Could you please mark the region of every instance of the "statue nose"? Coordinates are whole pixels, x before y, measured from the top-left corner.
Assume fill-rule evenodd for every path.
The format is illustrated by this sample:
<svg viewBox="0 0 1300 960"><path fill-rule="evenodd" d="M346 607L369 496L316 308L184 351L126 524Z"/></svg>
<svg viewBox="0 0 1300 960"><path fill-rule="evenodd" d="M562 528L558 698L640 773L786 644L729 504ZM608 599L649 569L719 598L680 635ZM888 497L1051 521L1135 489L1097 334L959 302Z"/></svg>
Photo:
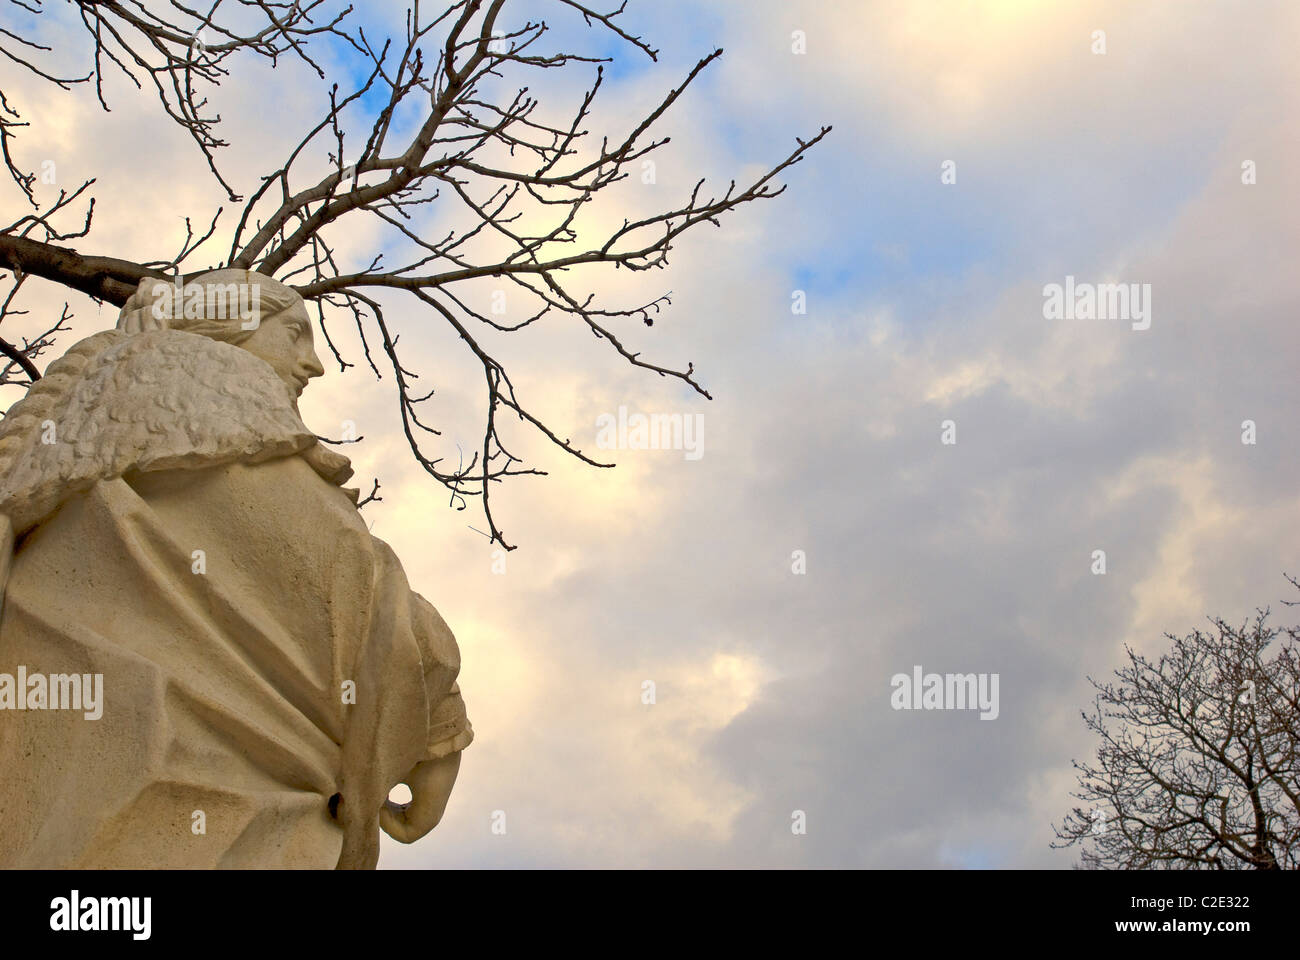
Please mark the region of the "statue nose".
<svg viewBox="0 0 1300 960"><path fill-rule="evenodd" d="M313 351L303 366L304 371L306 372L309 378L313 378L323 375L324 371L322 363Z"/></svg>

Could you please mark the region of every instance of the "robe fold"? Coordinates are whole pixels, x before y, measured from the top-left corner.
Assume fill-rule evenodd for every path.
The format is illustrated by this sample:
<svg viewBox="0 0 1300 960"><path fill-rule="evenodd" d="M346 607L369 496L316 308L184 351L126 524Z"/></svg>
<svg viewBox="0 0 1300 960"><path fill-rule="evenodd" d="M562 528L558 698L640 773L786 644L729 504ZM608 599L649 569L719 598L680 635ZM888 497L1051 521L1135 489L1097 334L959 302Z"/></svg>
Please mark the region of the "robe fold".
<svg viewBox="0 0 1300 960"><path fill-rule="evenodd" d="M17 529L0 616L0 673L103 675L102 717L88 720L81 710L0 709L0 866L63 868L267 867L370 868L378 861L379 812L388 793L420 761L442 757L468 746L473 735L456 682L460 658L453 636L435 609L411 589L392 549L369 533L350 496L320 468L324 452L307 438L279 438L266 459L264 443L172 468L165 459L86 481L30 530ZM203 415L208 420L229 412L232 436L240 415L224 408ZM244 363L219 350L221 363Z"/></svg>

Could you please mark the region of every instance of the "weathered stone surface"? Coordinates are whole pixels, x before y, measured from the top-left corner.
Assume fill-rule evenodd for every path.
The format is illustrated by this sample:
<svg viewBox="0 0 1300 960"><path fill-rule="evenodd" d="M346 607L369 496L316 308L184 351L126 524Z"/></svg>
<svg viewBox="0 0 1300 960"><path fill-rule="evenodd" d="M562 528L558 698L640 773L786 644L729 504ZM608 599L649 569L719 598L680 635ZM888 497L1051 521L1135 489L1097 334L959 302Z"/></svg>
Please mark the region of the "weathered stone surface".
<svg viewBox="0 0 1300 960"><path fill-rule="evenodd" d="M0 765L0 867L374 867L380 827L405 843L427 834L441 817L472 732L456 682L460 659L454 638L434 608L411 590L396 556L360 520L347 459L323 447L298 416L297 399L309 379L321 373L304 304L291 289L252 272L219 271L197 279L206 288L253 292L254 309L199 308L145 280L123 310L117 328L72 346L0 423ZM399 781L412 787L412 801L400 808L385 798Z"/></svg>

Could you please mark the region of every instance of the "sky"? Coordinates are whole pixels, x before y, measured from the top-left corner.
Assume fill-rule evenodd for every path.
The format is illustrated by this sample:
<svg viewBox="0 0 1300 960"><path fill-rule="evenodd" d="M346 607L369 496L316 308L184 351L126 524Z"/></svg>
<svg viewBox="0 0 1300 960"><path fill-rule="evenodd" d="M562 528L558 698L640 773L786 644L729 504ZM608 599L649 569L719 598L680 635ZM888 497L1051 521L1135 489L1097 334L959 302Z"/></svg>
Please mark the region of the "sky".
<svg viewBox="0 0 1300 960"><path fill-rule="evenodd" d="M562 44L615 58L590 129L620 133L716 46L726 51L665 117L653 184L631 179L604 218L678 204L700 176L722 186L774 163L826 124L835 129L783 178L787 192L682 237L665 272L582 276L595 293L622 304L673 292L652 329L632 320L619 333L656 362L694 365L712 400L627 365L572 324L539 324L499 345L518 386L562 432L594 450L601 416L643 412L701 418L700 450L614 449L615 470L586 469L521 438L550 476L520 479L493 492L498 522L517 549L500 561L474 508L458 512L404 451L391 378L334 366L303 395L305 421L325 435L352 420L365 440L349 448L359 480L383 485L364 515L454 631L462 651L461 685L476 733L442 824L410 847L384 839L382 868L572 867L1071 867L1078 853L1051 849L1052 827L1071 809L1072 763L1096 749L1081 720L1091 685L1122 665L1125 645L1153 655L1212 615L1236 622L1290 597L1283 573L1300 574L1299 383L1300 125L1300 9L1290 2L852 2L769 0L630 3L626 25L662 51L657 62L541 0L506 6L512 18L540 10ZM159 117L151 95L114 82L106 115L85 90L61 94L4 70L36 122L20 141L30 160L56 159L62 186L97 176L94 232L77 249L145 260L172 257L189 216L206 224L221 199L191 143ZM231 144L221 159L244 193L291 147L325 102L320 82L291 63L233 73L218 100ZM445 325L395 300L391 316L424 382L437 388L447 454L474 444L482 375ZM894 709L892 677L923 671L999 676L997 712ZM1043 288L1067 279L1149 289L1149 328L1123 317L1048 319ZM76 338L113 325L117 311L45 284L5 336L36 326L68 299ZM532 91L562 114L591 80L590 69L540 75ZM353 231L339 249L361 264L389 242L378 230ZM396 4L364 12L369 34L401 24ZM356 338L340 327L340 350L359 361ZM84 41L52 26L73 57Z"/></svg>

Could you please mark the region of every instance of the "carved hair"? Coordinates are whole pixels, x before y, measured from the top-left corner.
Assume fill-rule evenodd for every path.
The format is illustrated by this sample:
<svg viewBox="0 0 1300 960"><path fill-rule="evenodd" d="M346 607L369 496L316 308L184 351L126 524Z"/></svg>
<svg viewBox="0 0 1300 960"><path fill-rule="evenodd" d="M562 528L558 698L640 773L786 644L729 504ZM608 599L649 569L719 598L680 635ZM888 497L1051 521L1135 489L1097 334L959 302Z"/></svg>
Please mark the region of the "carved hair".
<svg viewBox="0 0 1300 960"><path fill-rule="evenodd" d="M297 415L287 387L268 364L239 347L182 331L155 330L134 334L107 330L79 343L59 359L0 423L0 513L8 516L17 537L54 512L63 501L102 480L118 478L134 470L200 469L238 461L252 463L303 452L318 441ZM342 473L343 463L323 463L327 480Z"/></svg>
<svg viewBox="0 0 1300 960"><path fill-rule="evenodd" d="M75 385L91 360L117 339L114 332L106 331L78 342L47 368L45 375L31 385L26 395L13 405L0 423L0 471L7 472L17 457L27 449L31 435L40 431L43 423L54 409L61 404L69 390Z"/></svg>
<svg viewBox="0 0 1300 960"><path fill-rule="evenodd" d="M239 316L190 318L173 316L174 299L156 290L159 285L174 291L172 282L145 277L120 311L116 330L96 334L77 343L48 367L44 375L31 386L25 396L13 405L0 424L0 473L4 472L26 445L27 439L67 398L67 391L77 383L88 366L101 352L119 341L122 334L137 334L153 330L174 329L237 345L248 339L255 330L243 329ZM195 277L188 284L253 284L258 288L259 322L272 318L300 301L297 292L269 277L250 271L224 268Z"/></svg>
<svg viewBox="0 0 1300 960"><path fill-rule="evenodd" d="M346 458L317 447L316 438L301 422L287 387L268 364L237 346L254 332L243 328L239 310L196 310L192 299L219 285L255 284L258 322L263 322L302 302L296 291L266 276L242 270L219 270L196 277L197 290L186 285L182 303L191 305L191 317L175 316L173 296L159 296L158 285L175 290L166 280L144 279L123 308L116 330L103 331L77 343L51 365L0 422L0 590L4 582L5 545L55 510L63 500L99 480L121 476L128 470L195 468L240 460L250 462L314 450L308 461L327 481L341 483L352 473ZM57 429L57 443L43 438L46 428ZM251 291L245 291L244 306L252 303Z"/></svg>
<svg viewBox="0 0 1300 960"><path fill-rule="evenodd" d="M117 329L128 334L161 329L178 330L237 345L248 339L259 325L302 301L296 291L268 276L241 269L221 269L190 278L181 290L181 304L199 299L204 303L204 309L196 316L185 316L196 311L181 309L178 314L175 281L149 277L142 279L120 312ZM256 297L258 323L247 329L237 310L226 309L226 317L215 316L213 292L219 287L239 298L241 286L245 295L242 299L247 303ZM248 296L248 288L252 288L252 296Z"/></svg>

